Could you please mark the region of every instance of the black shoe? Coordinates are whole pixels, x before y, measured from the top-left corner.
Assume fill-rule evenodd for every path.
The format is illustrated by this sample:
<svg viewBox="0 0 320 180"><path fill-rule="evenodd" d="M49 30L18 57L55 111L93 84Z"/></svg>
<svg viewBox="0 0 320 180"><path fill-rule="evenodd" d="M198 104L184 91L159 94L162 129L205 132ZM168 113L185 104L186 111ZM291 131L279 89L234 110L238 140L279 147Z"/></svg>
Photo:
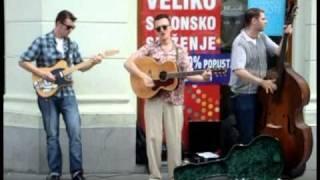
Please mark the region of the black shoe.
<svg viewBox="0 0 320 180"><path fill-rule="evenodd" d="M72 180L85 180L85 178L83 176L82 172L78 172L80 173L74 173L72 176Z"/></svg>
<svg viewBox="0 0 320 180"><path fill-rule="evenodd" d="M47 180L60 180L60 176L54 175L47 177Z"/></svg>

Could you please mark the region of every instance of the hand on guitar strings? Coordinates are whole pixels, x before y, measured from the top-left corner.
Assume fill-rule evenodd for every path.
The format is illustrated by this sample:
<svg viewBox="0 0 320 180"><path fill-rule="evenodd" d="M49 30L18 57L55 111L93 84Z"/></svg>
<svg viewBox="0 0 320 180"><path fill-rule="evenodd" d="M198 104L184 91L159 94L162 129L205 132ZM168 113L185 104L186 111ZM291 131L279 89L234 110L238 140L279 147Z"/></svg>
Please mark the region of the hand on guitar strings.
<svg viewBox="0 0 320 180"><path fill-rule="evenodd" d="M41 72L41 76L43 80L44 79L48 81L54 82L56 79L54 75L50 72Z"/></svg>
<svg viewBox="0 0 320 180"><path fill-rule="evenodd" d="M146 74L145 74L142 79L143 79L144 84L146 87L150 87L150 88L155 86L154 82L152 78Z"/></svg>

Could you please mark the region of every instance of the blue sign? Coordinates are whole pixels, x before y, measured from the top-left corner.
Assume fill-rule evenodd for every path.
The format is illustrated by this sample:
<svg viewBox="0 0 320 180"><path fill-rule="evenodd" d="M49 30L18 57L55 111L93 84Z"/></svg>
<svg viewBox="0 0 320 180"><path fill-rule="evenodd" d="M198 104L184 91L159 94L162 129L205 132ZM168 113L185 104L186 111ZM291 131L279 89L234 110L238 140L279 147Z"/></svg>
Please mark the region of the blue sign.
<svg viewBox="0 0 320 180"><path fill-rule="evenodd" d="M253 7L262 9L264 10L267 21L266 27L265 27L264 31L267 35L272 36L282 36L285 17L285 0L248 0L248 8L253 8Z"/></svg>
<svg viewBox="0 0 320 180"><path fill-rule="evenodd" d="M189 58L190 58L193 64L194 71L195 70L202 70L210 68L224 70L226 71L222 73L216 73L213 71L212 73L213 75L210 83L219 84L228 84L230 77L230 69L231 61L230 54L190 54Z"/></svg>

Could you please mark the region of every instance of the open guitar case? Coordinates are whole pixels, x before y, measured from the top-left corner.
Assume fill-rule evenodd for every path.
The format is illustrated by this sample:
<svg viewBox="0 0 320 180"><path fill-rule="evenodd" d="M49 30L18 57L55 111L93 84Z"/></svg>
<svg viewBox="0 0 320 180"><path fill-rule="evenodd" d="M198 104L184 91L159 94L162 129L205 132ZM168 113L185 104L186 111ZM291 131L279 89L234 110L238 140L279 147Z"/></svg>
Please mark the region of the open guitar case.
<svg viewBox="0 0 320 180"><path fill-rule="evenodd" d="M236 128L236 122L231 105L230 97L231 93L229 86L221 86L221 120L220 141L221 153L219 158L214 159L210 159L207 161L194 162L178 167L174 170L174 180L225 180L234 179L257 180L275 180L281 177L284 166L284 159L279 141L273 137L264 135L256 136L250 143L246 145L239 144L238 141L239 134Z"/></svg>
<svg viewBox="0 0 320 180"><path fill-rule="evenodd" d="M205 180L234 179L257 180L275 180L280 178L284 167L284 159L279 141L271 136L262 135L254 138L250 143L246 145L238 144L234 145L226 155L222 158L220 158L203 163L192 163L175 168L174 173L174 180Z"/></svg>

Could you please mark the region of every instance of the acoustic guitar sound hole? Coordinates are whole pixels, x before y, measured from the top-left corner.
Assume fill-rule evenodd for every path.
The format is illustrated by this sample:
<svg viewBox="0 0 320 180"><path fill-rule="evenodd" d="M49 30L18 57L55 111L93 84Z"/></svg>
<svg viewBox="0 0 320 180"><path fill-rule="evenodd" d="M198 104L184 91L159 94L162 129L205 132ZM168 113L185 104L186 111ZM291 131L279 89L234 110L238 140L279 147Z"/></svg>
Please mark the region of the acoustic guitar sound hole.
<svg viewBox="0 0 320 180"><path fill-rule="evenodd" d="M159 75L160 82L161 80L162 82L167 80L167 72L163 71L161 71Z"/></svg>

